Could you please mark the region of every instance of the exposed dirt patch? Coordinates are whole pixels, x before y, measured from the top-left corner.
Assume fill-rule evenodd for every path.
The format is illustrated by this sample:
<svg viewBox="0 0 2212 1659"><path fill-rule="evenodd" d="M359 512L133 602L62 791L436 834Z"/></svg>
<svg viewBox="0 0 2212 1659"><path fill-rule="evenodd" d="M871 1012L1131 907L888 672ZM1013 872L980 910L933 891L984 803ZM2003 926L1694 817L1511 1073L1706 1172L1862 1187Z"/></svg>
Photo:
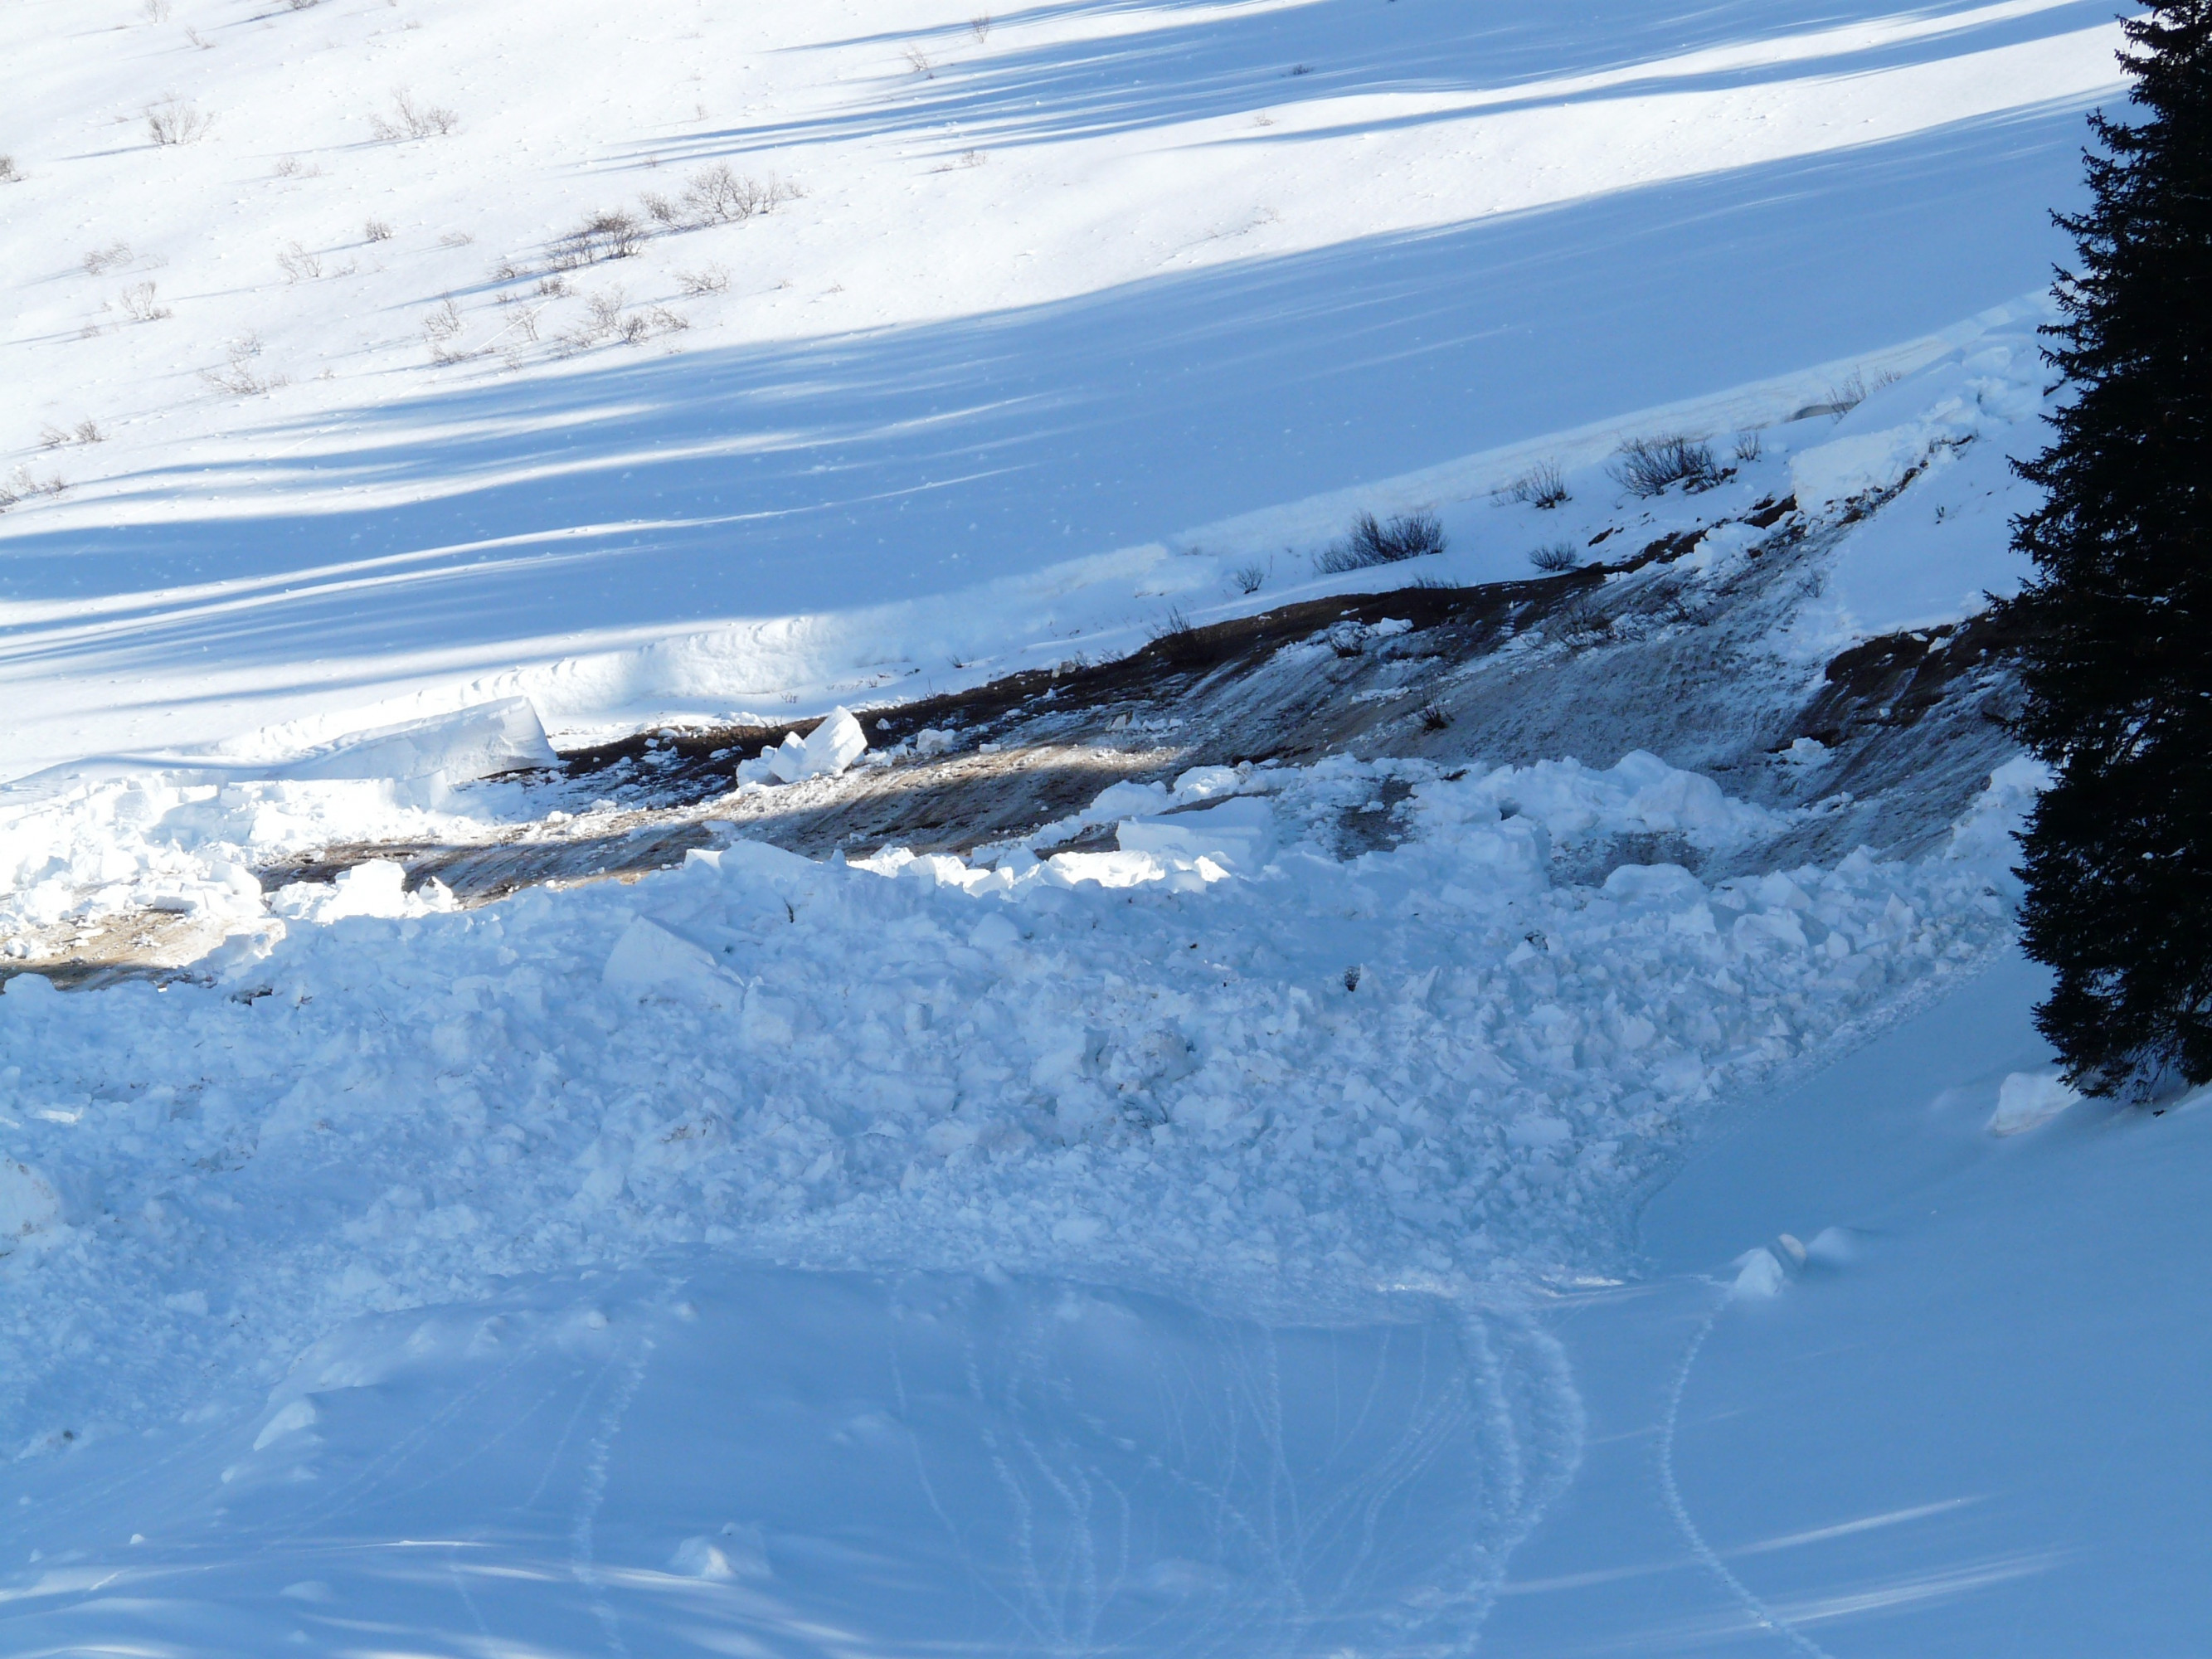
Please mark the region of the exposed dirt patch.
<svg viewBox="0 0 2212 1659"><path fill-rule="evenodd" d="M544 806L531 823L490 825L471 843L340 844L256 872L266 887L329 879L373 857L398 860L412 887L436 879L470 905L537 884L635 877L741 836L816 857L896 846L957 854L1032 836L1119 781L1164 780L1191 766L1270 759L1306 764L1330 753L1518 764L1567 754L1602 767L1634 748L1714 776L1732 793L1767 805L1820 807L1777 842L1739 852L1729 864L1747 869L1838 858L1857 844L1910 854L1944 831L2014 746L2006 732L2021 628L2001 608L1960 625L1865 641L1822 665L1781 655L1778 632L1820 587L1826 555L1845 526L1808 527L1785 500L1763 502L1744 520L1765 532L1753 549L1706 569L1700 531L1662 536L1621 559L1528 580L1467 587L1426 586L1308 602L1164 636L1119 661L1014 674L975 689L861 712L872 752L843 776L776 787L733 787L737 763L818 722L654 731L563 754L559 770L528 775L527 794ZM207 948L180 919L131 916L43 944L36 969L71 984L173 967ZM1402 784L1334 826L1339 856L1393 845L1403 836ZM1662 836L1558 873L1592 880L1622 861L1698 863L1688 843ZM1111 847L1111 829L1091 829L1036 848L1044 854Z"/></svg>

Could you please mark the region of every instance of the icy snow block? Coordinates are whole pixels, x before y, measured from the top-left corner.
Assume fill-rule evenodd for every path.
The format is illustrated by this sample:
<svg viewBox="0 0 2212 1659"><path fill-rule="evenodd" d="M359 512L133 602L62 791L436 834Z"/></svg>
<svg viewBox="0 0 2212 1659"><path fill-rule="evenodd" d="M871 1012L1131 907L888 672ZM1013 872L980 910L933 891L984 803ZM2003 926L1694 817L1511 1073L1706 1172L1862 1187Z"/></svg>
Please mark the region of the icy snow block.
<svg viewBox="0 0 2212 1659"><path fill-rule="evenodd" d="M1264 867L1277 846L1273 811L1268 801L1255 797L1234 797L1198 810L1123 820L1117 828L1117 843L1121 850L1193 861L1203 857L1243 875L1254 875Z"/></svg>
<svg viewBox="0 0 2212 1659"><path fill-rule="evenodd" d="M1893 488L1929 453L1931 436L1923 427L1917 424L1838 438L1792 457L1790 466L1793 495L1808 514L1853 497Z"/></svg>
<svg viewBox="0 0 2212 1659"><path fill-rule="evenodd" d="M602 981L607 987L636 992L660 989L715 989L732 985L710 951L641 916L633 920L617 942L602 969Z"/></svg>
<svg viewBox="0 0 2212 1659"><path fill-rule="evenodd" d="M313 780L392 779L406 781L441 775L447 784L459 784L514 770L559 764L532 705L526 698L517 697L477 705L447 715L381 728L350 737L328 750L282 769L280 777Z"/></svg>
<svg viewBox="0 0 2212 1659"><path fill-rule="evenodd" d="M787 735L782 745L768 757L771 770L781 781L792 782L813 776L838 775L852 764L868 747L865 734L857 719L841 705L826 718L802 741L795 732Z"/></svg>
<svg viewBox="0 0 2212 1659"><path fill-rule="evenodd" d="M22 1237L60 1224L64 1219L64 1201L56 1184L39 1171L13 1159L0 1157L0 1254L3 1254Z"/></svg>
<svg viewBox="0 0 2212 1659"><path fill-rule="evenodd" d="M2007 1076L2000 1087L1998 1105L1986 1125L1990 1134L2008 1136L2029 1131L2056 1117L2080 1098L2079 1093L2057 1076L2014 1073Z"/></svg>

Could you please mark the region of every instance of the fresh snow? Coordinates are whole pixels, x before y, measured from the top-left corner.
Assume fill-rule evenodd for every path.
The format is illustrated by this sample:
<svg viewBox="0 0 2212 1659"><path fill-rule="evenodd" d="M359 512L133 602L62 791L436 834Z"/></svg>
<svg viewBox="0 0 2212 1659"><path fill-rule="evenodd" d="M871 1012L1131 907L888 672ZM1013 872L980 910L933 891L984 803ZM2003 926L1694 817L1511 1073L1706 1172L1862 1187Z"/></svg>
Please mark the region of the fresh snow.
<svg viewBox="0 0 2212 1659"><path fill-rule="evenodd" d="M1490 492L1541 459L1558 462L1585 505L1618 495L1601 465L1623 436L1760 427L2008 330L2017 382L2037 383L2020 333L2063 246L2045 212L2074 196L2082 110L2118 89L2110 9L2074 0L1895 8L1767 0L1680 10L1647 0L1465 9L1447 0L1280 0L1028 9L988 23L918 0L614 11L578 0L261 5L18 0L0 21L11 91L0 141L22 177L0 187L15 505L0 517L0 777L94 755L204 748L275 758L361 728L524 695L556 732L921 691L1001 668L1132 649L1169 613L1273 603L1311 586L1310 556L1361 509L1437 508L1459 549L1437 576L1495 579L1565 525L1490 507ZM804 192L745 222L650 237L635 257L549 274L552 246L591 212L670 197L711 164ZM380 143L398 90L459 118L451 133ZM143 112L173 95L210 120L196 143L156 147ZM647 332L586 338L596 297ZM1820 438L1817 418L1777 435L1777 458ZM727 286L686 296L682 272Z"/></svg>

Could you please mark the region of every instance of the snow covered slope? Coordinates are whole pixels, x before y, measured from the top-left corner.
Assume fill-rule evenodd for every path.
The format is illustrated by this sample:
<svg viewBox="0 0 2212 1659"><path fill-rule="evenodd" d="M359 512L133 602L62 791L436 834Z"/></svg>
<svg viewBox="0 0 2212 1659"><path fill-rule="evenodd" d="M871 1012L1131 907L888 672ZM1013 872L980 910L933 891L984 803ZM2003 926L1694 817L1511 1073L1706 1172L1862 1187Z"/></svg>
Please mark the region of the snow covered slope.
<svg viewBox="0 0 2212 1659"><path fill-rule="evenodd" d="M1596 465L1621 435L1763 425L1959 346L1980 313L2039 289L2058 247L2045 212L2072 192L2081 109L2116 88L2109 9L2075 0L1932 5L1723 3L1292 0L1025 7L993 19L929 0L611 8L577 1L16 0L0 18L9 95L0 114L0 283L6 284L9 507L0 520L0 774L97 753L195 747L283 722L240 750L262 757L491 696L528 694L556 732L682 709L805 707L957 679L963 665L1128 649L1165 611L1270 601L1308 581L1307 556L1358 507L1441 509L1468 577L1519 573L1528 546L1487 509L1488 491L1543 458L1608 492ZM600 210L638 217L636 252L588 262L568 236ZM713 167L761 193L697 188ZM1235 576L1273 560L1256 602Z"/></svg>
<svg viewBox="0 0 2212 1659"><path fill-rule="evenodd" d="M2003 750L2001 620L1948 627L2021 578L2003 532L2046 398L2033 334L2086 107L2115 91L2110 15L2087 3L1081 0L991 16L912 1L611 8L570 0L18 0L1 15L0 257L12 446L0 539L0 1648L10 1652L418 1655L1780 1653L2189 1652L2211 1578L2188 1303L2198 1103L2158 1119L2073 1102L2026 1024L2037 980L2012 957L2010 833L2041 775ZM1161 678L1143 730L1039 673L1013 701L1066 770L1046 823L906 846L830 833L820 862L768 845L760 800L832 803L858 750L888 796L957 740L988 785L997 741L872 706L1074 659L1170 661L1190 623L1267 609L1274 631L1215 678L1281 704L1213 764L1171 764L1199 673ZM556 856L622 842L620 791L690 768L679 866L454 895L401 862L546 834ZM556 776L547 733L854 707L774 758L639 738L617 764ZM1449 552L1330 575L1316 557L1362 512L1434 511ZM1620 446L1673 437L1705 459L1665 489L1632 489ZM102 928L139 978L69 992L64 956ZM1534 556L1606 566L1502 589ZM1367 590L1355 621L1285 603Z"/></svg>

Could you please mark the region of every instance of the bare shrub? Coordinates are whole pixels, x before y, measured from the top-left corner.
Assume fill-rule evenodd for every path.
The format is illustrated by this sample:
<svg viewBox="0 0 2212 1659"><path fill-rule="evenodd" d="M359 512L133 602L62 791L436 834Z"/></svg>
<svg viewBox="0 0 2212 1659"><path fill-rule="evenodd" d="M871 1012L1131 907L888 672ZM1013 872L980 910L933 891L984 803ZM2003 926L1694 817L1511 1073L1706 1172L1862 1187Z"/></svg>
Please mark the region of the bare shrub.
<svg viewBox="0 0 2212 1659"><path fill-rule="evenodd" d="M82 264L88 276L98 276L109 270L128 264L133 258L132 251L128 244L118 240L105 247L89 251L82 257Z"/></svg>
<svg viewBox="0 0 2212 1659"><path fill-rule="evenodd" d="M549 298L566 297L572 290L569 284L564 277L558 275L550 275L540 279L536 286L536 291L539 295Z"/></svg>
<svg viewBox="0 0 2212 1659"><path fill-rule="evenodd" d="M195 27L187 27L185 33L188 40L195 48L202 50L213 50L213 43L204 39Z"/></svg>
<svg viewBox="0 0 2212 1659"><path fill-rule="evenodd" d="M18 182L22 178L11 155L0 155L0 182Z"/></svg>
<svg viewBox="0 0 2212 1659"><path fill-rule="evenodd" d="M218 390L240 396L258 394L276 383L258 374L253 363L264 349L258 334L249 333L231 340L226 346L226 364L222 369L203 371L202 379Z"/></svg>
<svg viewBox="0 0 2212 1659"><path fill-rule="evenodd" d="M76 442L81 445L90 445L105 441L105 434L93 420L88 419L79 422L74 429L73 436Z"/></svg>
<svg viewBox="0 0 2212 1659"><path fill-rule="evenodd" d="M195 105L173 94L145 107L144 114L149 135L157 147L188 144L204 136L211 124L211 118L198 109Z"/></svg>
<svg viewBox="0 0 2212 1659"><path fill-rule="evenodd" d="M617 285L587 298L586 306L595 335L603 336L617 331L621 325L622 313L626 299L623 289Z"/></svg>
<svg viewBox="0 0 2212 1659"><path fill-rule="evenodd" d="M932 59L918 46L907 47L902 55L913 70L927 78L933 78L935 67Z"/></svg>
<svg viewBox="0 0 2212 1659"><path fill-rule="evenodd" d="M1501 488L1497 493L1499 499L1527 504L1546 511L1553 508L1571 499L1559 467L1554 462L1542 461Z"/></svg>
<svg viewBox="0 0 2212 1659"><path fill-rule="evenodd" d="M170 0L143 0L142 13L149 21L157 24L167 21L171 13Z"/></svg>
<svg viewBox="0 0 2212 1659"><path fill-rule="evenodd" d="M394 234L393 228L389 222L380 219L370 218L364 224L364 241L370 243L377 243L392 240Z"/></svg>
<svg viewBox="0 0 2212 1659"><path fill-rule="evenodd" d="M1638 498L1653 498L1677 482L1692 490L1707 489L1722 477L1709 443L1680 434L1632 441L1620 447L1609 470L1616 481Z"/></svg>
<svg viewBox="0 0 2212 1659"><path fill-rule="evenodd" d="M59 495L68 489L67 483L56 473L43 480L36 479L25 466L19 465L11 474L4 486L0 486L0 508L12 506L27 498L35 495Z"/></svg>
<svg viewBox="0 0 2212 1659"><path fill-rule="evenodd" d="M572 269L608 259L627 258L637 253L645 234L644 227L636 216L622 209L596 212L558 241L554 254L554 263L562 269Z"/></svg>
<svg viewBox="0 0 2212 1659"><path fill-rule="evenodd" d="M618 319L614 327L614 331L625 343L638 344L647 338L651 331L651 324L647 316L642 313L631 313Z"/></svg>
<svg viewBox="0 0 2212 1659"><path fill-rule="evenodd" d="M717 263L697 271L678 271L673 274L681 291L692 298L726 292L729 285L729 271Z"/></svg>
<svg viewBox="0 0 2212 1659"><path fill-rule="evenodd" d="M958 160L958 165L964 168L970 168L984 165L988 159L987 152L978 149L970 149L962 153Z"/></svg>
<svg viewBox="0 0 2212 1659"><path fill-rule="evenodd" d="M1578 568L1581 562L1579 551L1570 543L1559 542L1534 550L1528 556L1530 562L1538 571L1547 574L1559 574Z"/></svg>
<svg viewBox="0 0 2212 1659"><path fill-rule="evenodd" d="M295 11L307 9L319 3L320 0L288 0L289 9Z"/></svg>
<svg viewBox="0 0 2212 1659"><path fill-rule="evenodd" d="M988 13L982 13L971 18L969 27L975 40L980 44L987 41L994 21Z"/></svg>
<svg viewBox="0 0 2212 1659"><path fill-rule="evenodd" d="M1453 724L1451 714L1439 703L1432 700L1423 705L1418 712L1420 724L1424 730L1431 732L1443 731Z"/></svg>
<svg viewBox="0 0 2212 1659"><path fill-rule="evenodd" d="M799 193L793 185L772 175L763 179L738 175L727 163L718 163L695 174L684 191L684 204L705 222L739 222L798 198Z"/></svg>
<svg viewBox="0 0 2212 1659"><path fill-rule="evenodd" d="M1394 517L1385 524L1369 513L1358 516L1345 538L1314 556L1314 563L1317 574L1335 574L1440 553L1445 550L1446 541L1439 520L1425 510Z"/></svg>
<svg viewBox="0 0 2212 1659"><path fill-rule="evenodd" d="M657 305L649 308L645 316L651 331L655 333L665 334L687 331L690 325L687 318L666 307Z"/></svg>
<svg viewBox="0 0 2212 1659"><path fill-rule="evenodd" d="M1733 458L1740 464L1753 463L1760 459L1763 453L1763 444L1759 433L1755 430L1747 430L1736 434L1732 447Z"/></svg>
<svg viewBox="0 0 2212 1659"><path fill-rule="evenodd" d="M63 429L49 422L42 424L40 435L40 447L50 450L61 447L69 442L69 434Z"/></svg>
<svg viewBox="0 0 2212 1659"><path fill-rule="evenodd" d="M1243 594L1249 595L1257 592L1263 585L1268 572L1260 564L1255 562L1239 567L1231 573L1231 580Z"/></svg>
<svg viewBox="0 0 2212 1659"><path fill-rule="evenodd" d="M452 340L460 333L465 325L463 317L455 301L448 296L441 306L426 316L422 326L426 338L434 345Z"/></svg>
<svg viewBox="0 0 2212 1659"><path fill-rule="evenodd" d="M323 274L323 265L319 257L307 252L296 241L290 244L277 257L277 261L288 281L292 283L320 278Z"/></svg>
<svg viewBox="0 0 2212 1659"><path fill-rule="evenodd" d="M678 205L667 195L655 191L647 191L641 195L641 201L649 217L656 223L665 227L674 228L681 223L681 215Z"/></svg>
<svg viewBox="0 0 2212 1659"><path fill-rule="evenodd" d="M392 116L378 114L369 118L373 137L384 143L448 135L458 126L458 114L447 106L419 104L406 88L395 88L392 97Z"/></svg>

